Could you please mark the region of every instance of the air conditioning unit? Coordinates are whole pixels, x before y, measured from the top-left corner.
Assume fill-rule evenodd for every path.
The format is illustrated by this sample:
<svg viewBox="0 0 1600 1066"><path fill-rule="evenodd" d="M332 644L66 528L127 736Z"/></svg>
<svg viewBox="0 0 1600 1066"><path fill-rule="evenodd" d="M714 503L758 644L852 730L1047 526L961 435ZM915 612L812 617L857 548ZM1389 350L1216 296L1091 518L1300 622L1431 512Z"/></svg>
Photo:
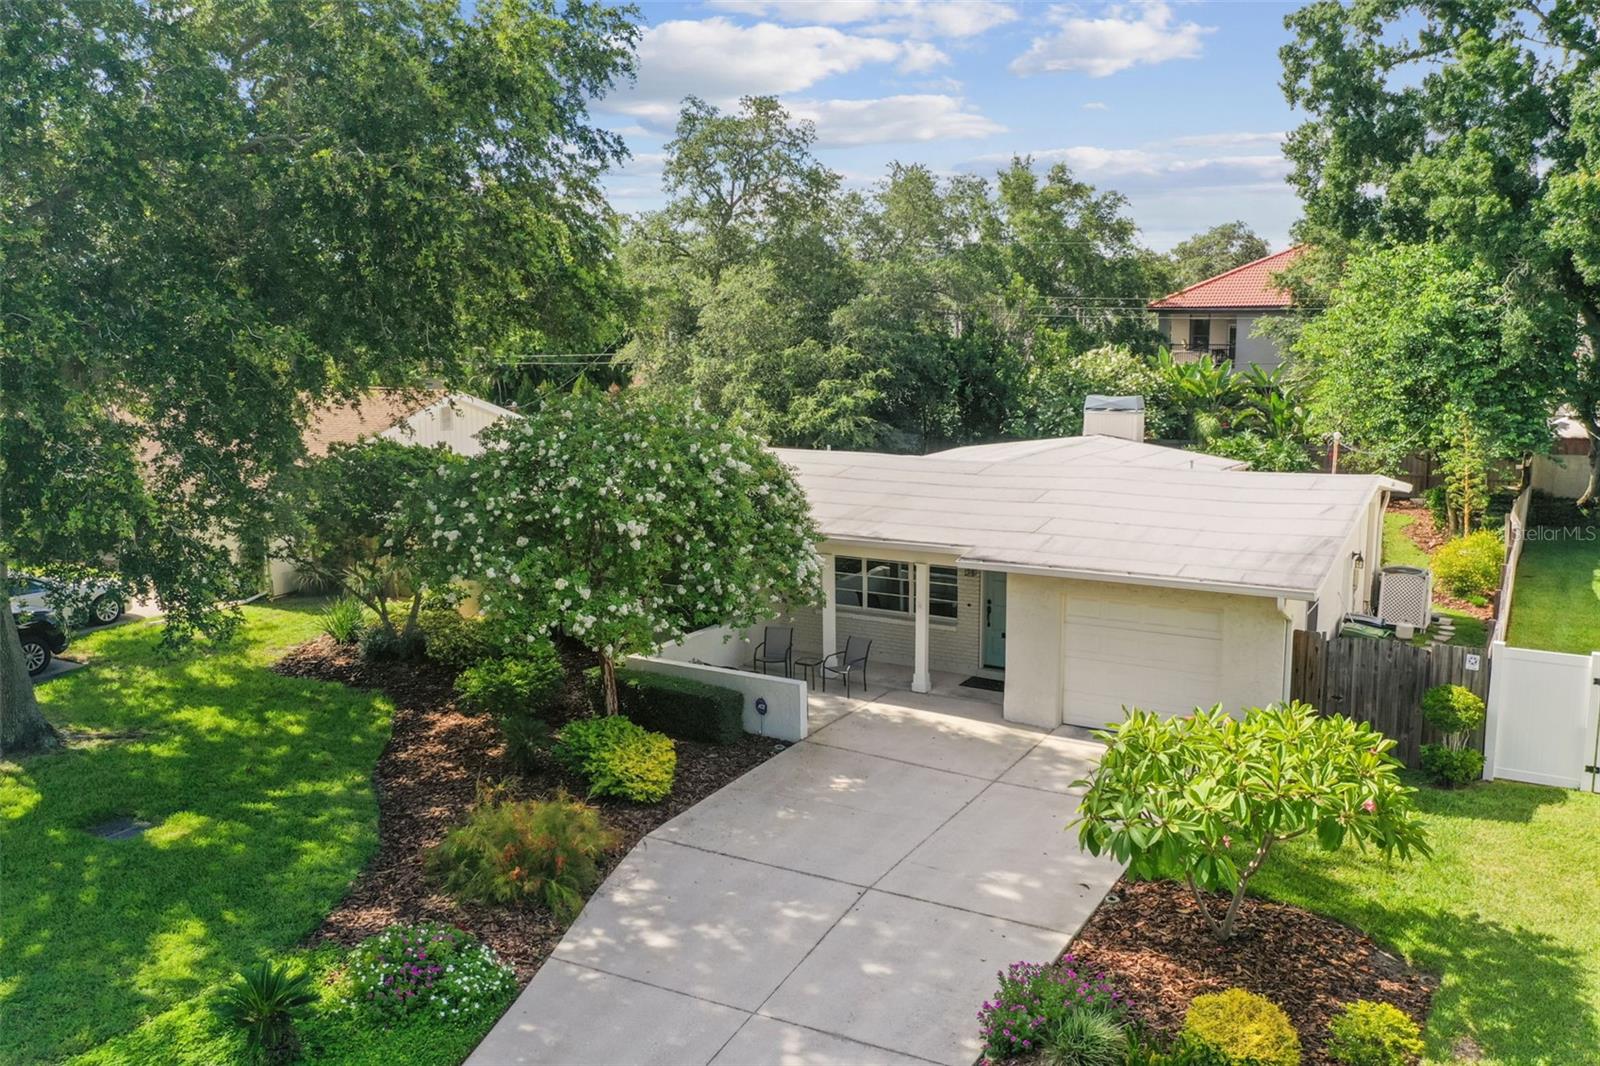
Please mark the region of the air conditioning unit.
<svg viewBox="0 0 1600 1066"><path fill-rule="evenodd" d="M1420 630L1426 629L1431 619L1431 598L1432 576L1430 570L1407 566L1388 566L1381 571L1380 580L1378 614L1383 621L1390 624L1408 623Z"/></svg>

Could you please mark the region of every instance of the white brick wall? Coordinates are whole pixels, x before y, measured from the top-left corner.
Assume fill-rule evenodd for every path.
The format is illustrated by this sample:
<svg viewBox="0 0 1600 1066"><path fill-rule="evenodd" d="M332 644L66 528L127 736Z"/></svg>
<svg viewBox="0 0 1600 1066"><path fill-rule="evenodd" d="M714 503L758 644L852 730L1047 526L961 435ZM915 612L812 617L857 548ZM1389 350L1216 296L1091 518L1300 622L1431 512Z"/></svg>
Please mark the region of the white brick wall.
<svg viewBox="0 0 1600 1066"><path fill-rule="evenodd" d="M958 572L958 617L954 621L930 618L929 631L930 670L971 673L979 670L982 614L981 573L961 568ZM871 660L910 666L914 659L914 621L911 615L902 616L851 609L839 609L837 613L837 637L841 650L850 635L863 636L873 641ZM817 652L822 646L822 609L818 607L785 612L783 622L795 626L795 647L803 652Z"/></svg>

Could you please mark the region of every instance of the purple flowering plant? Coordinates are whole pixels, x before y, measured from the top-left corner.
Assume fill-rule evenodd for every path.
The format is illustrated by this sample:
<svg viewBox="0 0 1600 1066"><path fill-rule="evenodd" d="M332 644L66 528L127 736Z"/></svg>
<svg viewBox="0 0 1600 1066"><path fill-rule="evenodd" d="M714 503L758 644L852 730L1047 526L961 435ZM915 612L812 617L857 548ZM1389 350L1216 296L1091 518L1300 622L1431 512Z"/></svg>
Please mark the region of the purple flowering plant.
<svg viewBox="0 0 1600 1066"><path fill-rule="evenodd" d="M1121 1016L1130 1005L1128 998L1112 986L1104 973L1081 971L1071 953L1054 963L1017 962L997 974L999 987L991 999L985 1000L977 1014L985 1050L978 1066L991 1066L1004 1060L1027 1056L1040 1049L1047 1034L1061 1018L1079 1009L1097 1009Z"/></svg>
<svg viewBox="0 0 1600 1066"><path fill-rule="evenodd" d="M423 923L416 925L395 925L359 944L349 958L347 1002L353 1009L393 1018L425 1010L448 1022L502 1007L515 988L514 972L498 960L492 950L461 930L439 923Z"/></svg>

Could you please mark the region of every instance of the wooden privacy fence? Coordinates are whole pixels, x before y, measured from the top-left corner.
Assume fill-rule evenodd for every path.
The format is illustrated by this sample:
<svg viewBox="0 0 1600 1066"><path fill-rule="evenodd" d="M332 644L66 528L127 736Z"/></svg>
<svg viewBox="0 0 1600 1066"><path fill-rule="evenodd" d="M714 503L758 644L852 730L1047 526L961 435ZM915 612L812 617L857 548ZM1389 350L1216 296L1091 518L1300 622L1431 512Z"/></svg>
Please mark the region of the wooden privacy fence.
<svg viewBox="0 0 1600 1066"><path fill-rule="evenodd" d="M1488 699L1490 659L1486 649L1436 645L1422 648L1400 640L1379 640L1357 637L1326 637L1314 632L1298 631L1294 633L1290 697L1309 703L1325 713L1339 713L1368 724L1396 741L1395 756L1413 769L1420 765L1420 745L1441 739L1423 720L1421 710L1422 695L1435 684L1457 683ZM1483 732L1481 727L1470 741L1475 748L1483 749Z"/></svg>
<svg viewBox="0 0 1600 1066"><path fill-rule="evenodd" d="M1516 572L1525 540L1528 515L1531 498L1531 488L1524 488L1505 517L1503 535L1506 552L1499 589L1494 598L1495 614L1491 642L1504 642L1507 634L1515 585Z"/></svg>

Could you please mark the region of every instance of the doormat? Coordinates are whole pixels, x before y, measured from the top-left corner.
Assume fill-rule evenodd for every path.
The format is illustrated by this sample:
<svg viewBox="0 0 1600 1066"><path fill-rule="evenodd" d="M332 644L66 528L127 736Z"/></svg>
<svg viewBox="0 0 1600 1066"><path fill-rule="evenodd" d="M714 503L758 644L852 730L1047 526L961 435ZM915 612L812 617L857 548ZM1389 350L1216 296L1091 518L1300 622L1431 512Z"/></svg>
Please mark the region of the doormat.
<svg viewBox="0 0 1600 1066"><path fill-rule="evenodd" d="M1004 692L1004 681L978 676L971 676L959 683L961 687L968 687L987 691Z"/></svg>

